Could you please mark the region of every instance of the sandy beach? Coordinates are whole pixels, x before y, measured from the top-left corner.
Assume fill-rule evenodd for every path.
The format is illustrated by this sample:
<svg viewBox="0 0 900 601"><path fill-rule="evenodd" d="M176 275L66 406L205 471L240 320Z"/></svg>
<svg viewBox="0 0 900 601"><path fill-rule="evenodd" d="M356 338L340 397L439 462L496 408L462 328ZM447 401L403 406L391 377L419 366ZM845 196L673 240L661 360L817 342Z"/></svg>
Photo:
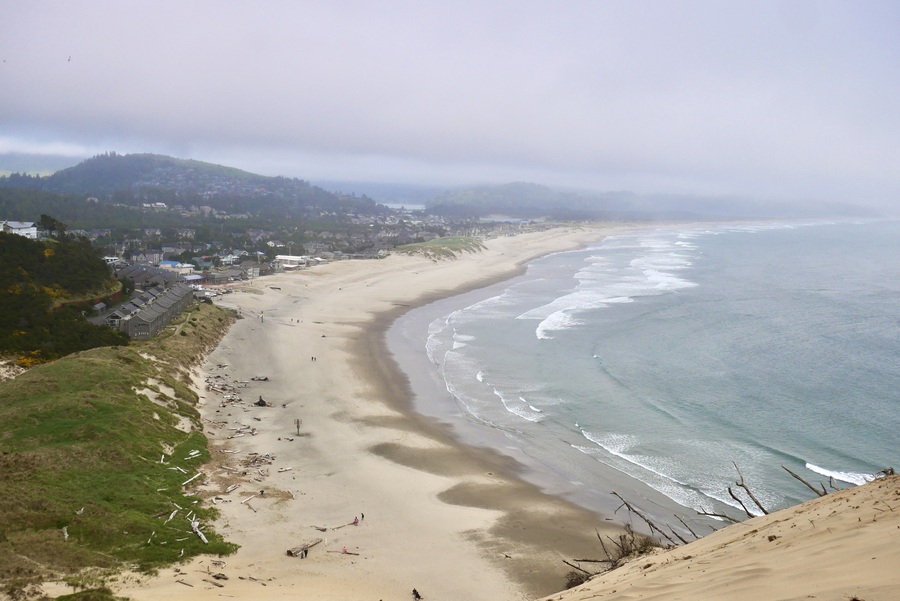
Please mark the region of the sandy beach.
<svg viewBox="0 0 900 601"><path fill-rule="evenodd" d="M561 560L600 556L594 528L612 532L618 526L584 509L544 493L516 477L516 462L491 450L470 448L454 442L446 428L412 412L407 381L385 349L383 333L396 316L414 306L513 276L532 258L597 241L610 230L572 227L489 240L485 250L437 262L421 256L393 255L383 260L338 262L248 282L216 300L242 315L196 375L203 419L214 458L197 490L222 510L215 528L242 548L219 564L208 556L115 589L133 599L238 597L265 599L295 598L348 599L406 599L414 587L427 599L531 599L562 590L569 567ZM241 401L229 401L223 393L206 389L205 382L235 387ZM315 542L305 558L288 556L286 550ZM224 574L228 579L214 580L210 574ZM262 397L269 406L254 405Z"/></svg>
<svg viewBox="0 0 900 601"><path fill-rule="evenodd" d="M427 600L520 600L544 598L548 601L738 599L869 601L897 599L900 528L900 477L894 475L724 528L688 544L640 556L573 589L563 591L569 560L604 557L596 536L615 537L622 531L617 519L586 510L522 480L522 465L493 449L467 446L455 441L447 425L414 412L409 383L385 345L385 331L396 318L413 307L514 276L529 259L599 240L612 229L567 228L491 240L485 250L438 262L419 256L394 255L382 260L338 262L241 284L215 302L238 311L241 317L193 375L212 458L191 488L205 503L214 503L222 514L212 527L241 548L232 557L199 557L150 577L128 574L109 584L116 594L137 600L176 599L411 599L414 587ZM50 595L71 592L60 583L43 587ZM577 562L594 572L603 564Z"/></svg>

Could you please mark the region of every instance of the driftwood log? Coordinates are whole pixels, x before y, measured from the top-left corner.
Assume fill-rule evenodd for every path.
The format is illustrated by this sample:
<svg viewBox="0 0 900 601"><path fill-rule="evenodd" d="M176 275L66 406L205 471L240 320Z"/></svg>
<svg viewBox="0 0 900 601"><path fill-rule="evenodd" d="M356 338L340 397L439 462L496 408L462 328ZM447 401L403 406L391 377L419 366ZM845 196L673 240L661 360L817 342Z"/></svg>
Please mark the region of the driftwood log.
<svg viewBox="0 0 900 601"><path fill-rule="evenodd" d="M199 520L195 519L191 521L191 527L194 532L201 540L204 544L208 544L208 541L206 537L199 529Z"/></svg>
<svg viewBox="0 0 900 601"><path fill-rule="evenodd" d="M302 544L300 546L292 548L287 550L287 555L294 557L300 556L302 552L307 550L312 547L322 542L324 540L321 538L317 538L310 542Z"/></svg>

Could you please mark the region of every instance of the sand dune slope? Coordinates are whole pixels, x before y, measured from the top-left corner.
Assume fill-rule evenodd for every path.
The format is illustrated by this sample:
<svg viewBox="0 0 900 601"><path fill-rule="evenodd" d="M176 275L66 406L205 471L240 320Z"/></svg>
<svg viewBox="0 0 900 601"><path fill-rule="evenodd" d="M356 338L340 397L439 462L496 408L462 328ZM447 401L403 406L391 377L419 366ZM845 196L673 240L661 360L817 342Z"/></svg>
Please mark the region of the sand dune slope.
<svg viewBox="0 0 900 601"><path fill-rule="evenodd" d="M827 495L797 506L731 526L684 546L637 559L618 569L593 579L581 587L547 597L555 601L618 600L663 600L667 601L708 599L749 600L793 600L876 601L900 599L900 476L890 476L862 486Z"/></svg>

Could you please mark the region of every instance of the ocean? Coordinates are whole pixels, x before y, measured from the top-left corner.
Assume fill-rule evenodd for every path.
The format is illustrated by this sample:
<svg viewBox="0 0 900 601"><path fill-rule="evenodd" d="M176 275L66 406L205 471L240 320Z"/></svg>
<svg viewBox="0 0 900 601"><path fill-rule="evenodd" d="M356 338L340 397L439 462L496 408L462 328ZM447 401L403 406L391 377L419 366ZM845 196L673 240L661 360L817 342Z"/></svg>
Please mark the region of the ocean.
<svg viewBox="0 0 900 601"><path fill-rule="evenodd" d="M815 494L781 468L785 466L811 482L844 487L862 483L884 467L897 466L900 431L900 222L846 223L775 223L649 227L608 237L584 249L553 254L531 262L521 277L409 311L389 329L388 345L411 380L417 410L449 424L464 443L497 449L521 461L523 476L549 491L607 515L619 505L614 490L648 515L670 524L675 516L703 525L699 511L744 516L728 490L741 476L768 511L812 498Z"/></svg>

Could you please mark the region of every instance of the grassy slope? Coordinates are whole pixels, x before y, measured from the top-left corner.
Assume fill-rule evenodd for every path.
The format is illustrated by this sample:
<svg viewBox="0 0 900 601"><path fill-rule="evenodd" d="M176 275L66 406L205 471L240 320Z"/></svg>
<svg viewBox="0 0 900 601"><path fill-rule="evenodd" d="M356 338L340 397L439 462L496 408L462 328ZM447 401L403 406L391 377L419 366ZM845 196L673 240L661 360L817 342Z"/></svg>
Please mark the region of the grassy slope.
<svg viewBox="0 0 900 601"><path fill-rule="evenodd" d="M115 568L132 565L147 570L202 553L229 554L235 548L203 525L209 544L205 545L191 531L186 512L194 510L204 525L213 515L213 510L202 505L183 484L208 458L206 443L199 424L195 393L188 387L188 369L216 344L231 322L232 315L207 303L190 308L155 340L126 347L92 349L40 366L0 385L0 487L5 493L0 496L0 584L10 593L37 581L68 576L86 567ZM146 388L161 390L156 403L137 391ZM181 418L194 425L189 433L175 427ZM165 523L176 506L183 508L171 521ZM196 449L200 454L188 460L188 454Z"/></svg>
<svg viewBox="0 0 900 601"><path fill-rule="evenodd" d="M445 237L433 239L426 242L403 245L394 249L394 252L410 254L422 254L434 258L454 258L456 254L464 252L476 252L485 247L473 237L456 237Z"/></svg>

